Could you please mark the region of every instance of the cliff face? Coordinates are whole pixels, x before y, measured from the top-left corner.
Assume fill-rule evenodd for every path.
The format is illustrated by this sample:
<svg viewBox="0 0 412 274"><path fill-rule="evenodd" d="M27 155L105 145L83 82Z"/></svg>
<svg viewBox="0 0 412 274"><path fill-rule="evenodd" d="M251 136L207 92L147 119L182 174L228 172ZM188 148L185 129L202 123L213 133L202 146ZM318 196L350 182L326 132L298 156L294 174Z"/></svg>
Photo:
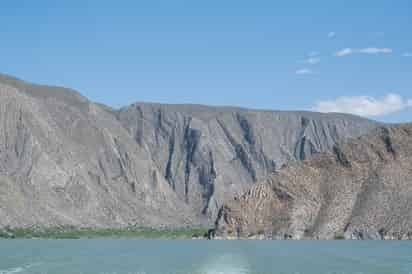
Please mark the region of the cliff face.
<svg viewBox="0 0 412 274"><path fill-rule="evenodd" d="M64 89L55 88L46 94L42 92L53 88L27 85L11 85L7 82L0 85L0 225L23 226L33 225L52 226L62 224L85 226L125 226L134 224L150 226L158 226L197 225L200 221L189 206L180 200L154 165L150 156L137 145L135 141L116 119L115 112L107 108L91 103L79 95Z"/></svg>
<svg viewBox="0 0 412 274"><path fill-rule="evenodd" d="M215 219L222 202L244 192L247 188L271 174L288 161L294 159L304 159L310 155L331 149L335 143L348 137L358 136L366 132L376 125L374 122L356 117L345 115L327 115L305 112L289 112L257 111L234 108L217 108L201 106L146 104L136 104L121 110L118 114L119 119L141 149L145 150L153 159L157 169L180 198L191 205L196 211L205 214L211 219Z"/></svg>
<svg viewBox="0 0 412 274"><path fill-rule="evenodd" d="M118 110L90 102L79 94L69 89L32 85L7 76L0 76L0 226L9 225L15 226L68 224L87 226L125 226L131 224L159 227L166 226L205 225L216 218L223 202L238 195L277 170L288 161L295 159L301 160L315 154L329 150L338 142L347 138L360 136L378 125L374 122L353 116L336 114L329 115L305 112L279 112L183 105L137 104Z"/></svg>
<svg viewBox="0 0 412 274"><path fill-rule="evenodd" d="M307 160L292 162L262 182L255 185L249 191L227 203L222 208L216 223L218 234L223 237L257 237L283 239L300 239L304 238L327 239L339 238L356 239L412 239L412 124L381 127L362 137L337 145L329 152L310 157Z"/></svg>

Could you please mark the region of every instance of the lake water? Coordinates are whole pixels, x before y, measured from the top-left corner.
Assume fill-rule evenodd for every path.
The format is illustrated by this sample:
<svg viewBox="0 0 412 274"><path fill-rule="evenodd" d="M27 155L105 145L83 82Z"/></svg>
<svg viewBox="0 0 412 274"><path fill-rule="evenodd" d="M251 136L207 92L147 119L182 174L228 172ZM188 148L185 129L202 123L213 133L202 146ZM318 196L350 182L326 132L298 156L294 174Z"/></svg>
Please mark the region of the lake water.
<svg viewBox="0 0 412 274"><path fill-rule="evenodd" d="M332 241L200 241L179 241L109 240L1 240L0 245L0 274L28 273L33 274L149 274L214 274L278 273L339 274L354 273L389 274L393 273L408 274L412 273L412 242Z"/></svg>

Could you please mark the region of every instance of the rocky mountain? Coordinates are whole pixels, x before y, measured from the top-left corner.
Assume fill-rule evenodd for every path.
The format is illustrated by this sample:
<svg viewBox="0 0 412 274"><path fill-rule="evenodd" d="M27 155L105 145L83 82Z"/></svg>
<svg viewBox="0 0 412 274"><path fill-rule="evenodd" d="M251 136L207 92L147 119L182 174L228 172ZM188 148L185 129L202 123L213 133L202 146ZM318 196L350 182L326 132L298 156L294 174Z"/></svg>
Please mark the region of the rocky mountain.
<svg viewBox="0 0 412 274"><path fill-rule="evenodd" d="M35 225L50 226L63 224L106 227L134 225L157 227L204 226L214 222L224 201L229 200L266 178L290 160L304 160L312 155L327 151L343 140L364 134L377 126L376 122L350 115L301 112L262 111L227 107L210 107L194 105L168 105L139 103L117 110L91 102L73 90L57 87L35 85L4 75L0 75L0 226L24 226Z"/></svg>
<svg viewBox="0 0 412 274"><path fill-rule="evenodd" d="M117 120L115 111L103 106L92 103L71 90L26 84L17 80L3 77L0 82L0 221L1 225L25 226L34 224L48 226L63 224L90 226L125 226L131 224L143 224L148 226L173 225L193 225L200 220L189 206L178 198L155 167L151 158L135 141Z"/></svg>
<svg viewBox="0 0 412 274"><path fill-rule="evenodd" d="M305 159L307 156L331 149L335 143L348 137L358 136L366 132L376 125L374 122L356 117L345 115L329 115L305 112L288 112L258 111L235 108L221 108L189 105L136 104L119 111L118 119L140 147L146 151L153 159L156 167L182 201L190 204L196 212L200 212L215 220L220 207L225 200L243 192L253 184L265 178L291 159Z"/></svg>
<svg viewBox="0 0 412 274"><path fill-rule="evenodd" d="M266 180L256 184L242 195L226 203L221 210L216 224L218 234L222 237L293 239L331 239L335 238L358 239L412 239L412 124L379 127L367 135L335 145L331 151L310 157L303 161L294 161L289 163Z"/></svg>

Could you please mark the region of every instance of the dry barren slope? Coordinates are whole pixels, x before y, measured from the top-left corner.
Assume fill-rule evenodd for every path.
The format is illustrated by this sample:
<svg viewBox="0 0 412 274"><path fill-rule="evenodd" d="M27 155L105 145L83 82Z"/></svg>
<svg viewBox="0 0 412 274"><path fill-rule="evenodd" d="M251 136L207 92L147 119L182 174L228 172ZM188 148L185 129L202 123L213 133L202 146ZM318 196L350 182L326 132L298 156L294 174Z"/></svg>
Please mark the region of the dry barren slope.
<svg viewBox="0 0 412 274"><path fill-rule="evenodd" d="M300 160L314 154L329 150L338 142L347 138L359 136L377 126L376 122L349 115L300 112L263 111L226 107L211 107L195 105L168 105L139 103L120 110L118 114L119 119L139 146L150 154L154 160L156 167L181 199L187 202L198 212L202 212L212 220L216 218L220 207L224 201L244 192L247 188L265 178L288 161L296 159Z"/></svg>
<svg viewBox="0 0 412 274"><path fill-rule="evenodd" d="M274 174L267 180L257 184L244 194L223 206L217 221L217 230L220 235L226 237L256 237L296 239L309 238L331 239L335 238L362 239L407 239L412 237L412 124L380 127L367 135L335 146L331 152L314 156L300 162L292 162Z"/></svg>
<svg viewBox="0 0 412 274"><path fill-rule="evenodd" d="M113 112L90 102L73 92L56 88L48 94L43 94L44 88L37 86L33 89L29 86L23 87L0 83L0 225L20 226L37 225L50 226L64 224L87 226L125 226L132 224L151 226L169 226L194 225L200 222L191 209L177 197L155 166L150 156L141 149L117 120Z"/></svg>
<svg viewBox="0 0 412 274"><path fill-rule="evenodd" d="M45 225L69 224L88 226L125 226L129 224L148 226L192 226L214 222L223 202L234 197L277 170L289 160L306 158L311 155L331 149L334 144L349 137L360 136L377 126L376 122L348 115L301 112L260 111L226 107L211 107L192 105L168 105L139 103L117 110L89 101L78 93L69 89L30 84L8 76L0 76L0 225L26 226L34 224Z"/></svg>

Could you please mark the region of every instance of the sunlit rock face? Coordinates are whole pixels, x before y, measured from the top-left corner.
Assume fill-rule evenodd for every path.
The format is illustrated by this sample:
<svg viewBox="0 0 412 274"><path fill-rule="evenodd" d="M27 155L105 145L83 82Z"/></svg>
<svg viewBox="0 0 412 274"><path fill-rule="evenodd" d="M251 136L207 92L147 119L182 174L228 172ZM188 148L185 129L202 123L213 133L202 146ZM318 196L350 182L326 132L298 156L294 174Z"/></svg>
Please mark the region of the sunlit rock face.
<svg viewBox="0 0 412 274"><path fill-rule="evenodd" d="M199 224L200 220L189 206L178 197L157 168L149 154L144 151L117 120L115 111L103 106L94 104L72 91L62 89L28 85L21 82L0 81L0 225L21 226L39 225L50 226L65 224L80 226L126 226L130 225L163 226L182 226Z"/></svg>
<svg viewBox="0 0 412 274"><path fill-rule="evenodd" d="M265 238L284 239L303 239L307 238L322 239L412 239L412 124L403 125L379 127L363 137L338 144L329 152L313 156L303 161L291 162L267 179L255 185L242 195L226 203L221 209L217 223L217 234L221 237L237 237L244 238L260 236Z"/></svg>
<svg viewBox="0 0 412 274"><path fill-rule="evenodd" d="M226 107L211 107L192 105L167 105L139 103L118 111L119 120L140 147L150 155L161 175L180 198L193 208L213 221L216 219L220 207L224 201L242 193L251 186L267 177L290 160L301 160L320 152L330 150L338 141L363 134L376 126L376 122L352 116L335 114L331 115L306 112L287 112L259 111Z"/></svg>
<svg viewBox="0 0 412 274"><path fill-rule="evenodd" d="M211 226L217 217L223 202L241 194L277 170L290 160L303 160L314 154L330 150L339 141L364 134L377 126L376 122L348 115L295 112L260 111L226 107L211 107L192 105L167 105L140 103L117 110L91 102L76 92L69 89L34 85L6 76L0 76L0 225L22 226L37 225L121 226L136 225L159 227L196 226Z"/></svg>

